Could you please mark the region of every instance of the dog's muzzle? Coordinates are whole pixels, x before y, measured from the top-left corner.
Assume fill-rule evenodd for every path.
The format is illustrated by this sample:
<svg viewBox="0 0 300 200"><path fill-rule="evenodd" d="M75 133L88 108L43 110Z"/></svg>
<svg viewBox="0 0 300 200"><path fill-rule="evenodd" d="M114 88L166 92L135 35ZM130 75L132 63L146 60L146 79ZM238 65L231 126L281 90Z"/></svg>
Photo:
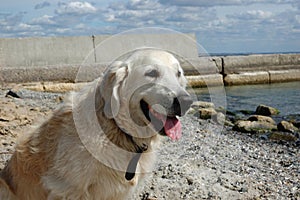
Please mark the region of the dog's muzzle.
<svg viewBox="0 0 300 200"><path fill-rule="evenodd" d="M174 111L174 115L181 116L183 116L187 111L190 107L193 102L192 98L188 95L183 95L181 96L175 97L173 101L172 108L173 108L172 110Z"/></svg>

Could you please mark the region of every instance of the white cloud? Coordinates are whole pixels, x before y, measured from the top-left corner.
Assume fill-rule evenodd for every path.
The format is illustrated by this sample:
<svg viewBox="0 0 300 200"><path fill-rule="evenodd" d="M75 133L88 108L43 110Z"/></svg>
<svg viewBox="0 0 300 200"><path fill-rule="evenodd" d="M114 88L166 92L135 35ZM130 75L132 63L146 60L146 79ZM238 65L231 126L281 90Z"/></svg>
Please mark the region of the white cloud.
<svg viewBox="0 0 300 200"><path fill-rule="evenodd" d="M20 12L16 14L2 14L2 20L0 17L0 22L2 25L13 26L18 24L22 22L23 18L26 13L22 12Z"/></svg>
<svg viewBox="0 0 300 200"><path fill-rule="evenodd" d="M269 11L255 10L251 10L249 11L237 13L230 15L228 15L229 18L233 18L239 20L259 20L268 19L272 17L273 15L273 13Z"/></svg>
<svg viewBox="0 0 300 200"><path fill-rule="evenodd" d="M124 28L126 27L128 28L157 24L161 24L167 18L170 13L171 9L163 6L155 1L151 1L145 0L147 1L137 0L132 0L124 4L120 2L118 3L110 5L108 10L103 11L104 13L104 19L108 22L113 22L118 23L118 25Z"/></svg>
<svg viewBox="0 0 300 200"><path fill-rule="evenodd" d="M184 7L189 6L205 7L216 6L233 5L238 5L242 3L242 1L240 0L203 0L199 1L191 0L160 0L159 2L163 4L169 5L184 6Z"/></svg>
<svg viewBox="0 0 300 200"><path fill-rule="evenodd" d="M73 30L69 29L70 28L58 28L54 30L57 31L55 32L62 34L64 34Z"/></svg>
<svg viewBox="0 0 300 200"><path fill-rule="evenodd" d="M43 15L43 16L36 18L34 18L31 20L31 24L47 25L53 25L57 23L54 21L54 17L52 16L47 15Z"/></svg>
<svg viewBox="0 0 300 200"><path fill-rule="evenodd" d="M248 11L246 14L249 16L251 16L255 18L264 19L272 17L272 12L259 10L250 10L252 11Z"/></svg>
<svg viewBox="0 0 300 200"><path fill-rule="evenodd" d="M154 10L159 9L161 7L159 3L158 4L157 0L131 0L127 3L126 7L129 9L138 10L151 10L149 9Z"/></svg>
<svg viewBox="0 0 300 200"><path fill-rule="evenodd" d="M82 2L77 1L73 2L70 2L66 4L64 3L59 4L59 8L55 10L56 13L60 15L82 15L86 14L95 13L97 10L93 5L87 2Z"/></svg>
<svg viewBox="0 0 300 200"><path fill-rule="evenodd" d="M21 31L38 31L42 30L40 26L27 24L25 23L21 23L19 24L15 27L14 28L15 30L20 32Z"/></svg>

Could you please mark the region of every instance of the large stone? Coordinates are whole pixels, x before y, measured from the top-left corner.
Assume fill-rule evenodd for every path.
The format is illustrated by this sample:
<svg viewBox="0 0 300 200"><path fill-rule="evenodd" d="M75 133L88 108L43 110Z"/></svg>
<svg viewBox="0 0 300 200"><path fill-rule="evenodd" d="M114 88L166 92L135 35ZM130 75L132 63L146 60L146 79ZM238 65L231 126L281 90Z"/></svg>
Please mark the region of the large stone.
<svg viewBox="0 0 300 200"><path fill-rule="evenodd" d="M279 110L275 108L269 106L263 105L262 104L258 106L255 113L258 115L268 116L272 115L276 115L279 114Z"/></svg>
<svg viewBox="0 0 300 200"><path fill-rule="evenodd" d="M202 119L210 119L213 117L211 116L217 115L217 113L215 109L213 108L200 108L199 111L199 117Z"/></svg>
<svg viewBox="0 0 300 200"><path fill-rule="evenodd" d="M251 116L246 120L251 121L256 121L268 123L275 125L276 125L276 123L271 117L259 115L253 115Z"/></svg>
<svg viewBox="0 0 300 200"><path fill-rule="evenodd" d="M195 109L204 108L215 108L215 107L214 103L210 102L200 101L196 101L190 106Z"/></svg>
<svg viewBox="0 0 300 200"><path fill-rule="evenodd" d="M226 116L221 112L216 113L218 114L212 115L212 119L217 123L221 125L224 125L226 122Z"/></svg>
<svg viewBox="0 0 300 200"><path fill-rule="evenodd" d="M272 123L257 121L250 121L240 120L236 122L233 128L233 130L240 131L240 132L255 133L262 133L268 131L276 130L277 129L276 125L275 125Z"/></svg>
<svg viewBox="0 0 300 200"><path fill-rule="evenodd" d="M293 133L298 131L299 129L292 124L292 123L285 121L281 121L277 126L278 130L281 131L289 132Z"/></svg>

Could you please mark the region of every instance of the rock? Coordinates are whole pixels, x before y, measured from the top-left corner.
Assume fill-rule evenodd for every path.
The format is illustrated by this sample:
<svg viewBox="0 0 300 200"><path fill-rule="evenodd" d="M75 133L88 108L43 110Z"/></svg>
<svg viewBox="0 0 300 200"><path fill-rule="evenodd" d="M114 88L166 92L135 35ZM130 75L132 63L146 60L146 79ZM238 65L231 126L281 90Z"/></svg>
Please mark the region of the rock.
<svg viewBox="0 0 300 200"><path fill-rule="evenodd" d="M289 132L293 133L298 131L299 129L292 124L292 123L285 121L281 121L277 126L277 127L279 131Z"/></svg>
<svg viewBox="0 0 300 200"><path fill-rule="evenodd" d="M293 122L293 125L299 129L300 129L300 121L295 121L297 122Z"/></svg>
<svg viewBox="0 0 300 200"><path fill-rule="evenodd" d="M16 93L18 92L15 92L11 90L10 90L6 93L5 97L11 97L18 98L22 98Z"/></svg>
<svg viewBox="0 0 300 200"><path fill-rule="evenodd" d="M246 120L251 121L256 121L269 123L275 125L276 125L276 123L271 117L260 115L253 115L251 116Z"/></svg>
<svg viewBox="0 0 300 200"><path fill-rule="evenodd" d="M200 101L196 101L190 106L195 109L204 108L215 108L215 107L214 103L210 102Z"/></svg>
<svg viewBox="0 0 300 200"><path fill-rule="evenodd" d="M193 177L189 176L190 177L186 177L186 178L188 185L192 185L194 182L194 181Z"/></svg>
<svg viewBox="0 0 300 200"><path fill-rule="evenodd" d="M226 125L226 121L227 123L226 118L226 116L221 112L216 113L218 114L212 115L212 119L217 123L221 125L225 125L224 124Z"/></svg>
<svg viewBox="0 0 300 200"><path fill-rule="evenodd" d="M204 119L210 119L213 117L211 116L217 115L217 113L214 108L200 108L199 111L199 118Z"/></svg>
<svg viewBox="0 0 300 200"><path fill-rule="evenodd" d="M291 142L296 142L298 138L294 135L292 133L282 132L274 131L276 132L272 132L269 136L269 139L276 140L286 141Z"/></svg>
<svg viewBox="0 0 300 200"><path fill-rule="evenodd" d="M235 123L234 130L244 132L259 133L269 131L278 129L277 128L276 123L271 117L259 115L251 115L246 121L244 120L240 120Z"/></svg>
<svg viewBox="0 0 300 200"><path fill-rule="evenodd" d="M272 107L264 105L259 105L257 108L255 113L258 115L268 116L272 115L276 115L279 114L279 110L276 109Z"/></svg>
<svg viewBox="0 0 300 200"><path fill-rule="evenodd" d="M198 114L196 109L195 109L191 107L190 107L188 111L187 110L187 114L195 115Z"/></svg>
<svg viewBox="0 0 300 200"><path fill-rule="evenodd" d="M0 120L2 122L7 122L12 121L16 118L15 117L13 114L6 112L4 113L0 112L1 113Z"/></svg>
<svg viewBox="0 0 300 200"><path fill-rule="evenodd" d="M259 137L260 139L265 140L269 139L269 135L267 134L261 134Z"/></svg>
<svg viewBox="0 0 300 200"><path fill-rule="evenodd" d="M63 102L64 100L64 96L57 96L55 99L56 102L59 103Z"/></svg>
<svg viewBox="0 0 300 200"><path fill-rule="evenodd" d="M233 130L240 131L240 132L255 133L262 133L268 131L276 130L277 129L276 125L272 124L272 123L257 121L250 121L240 120L236 122L233 128Z"/></svg>
<svg viewBox="0 0 300 200"><path fill-rule="evenodd" d="M226 120L224 124L224 125L228 126L233 127L234 125L230 120Z"/></svg>

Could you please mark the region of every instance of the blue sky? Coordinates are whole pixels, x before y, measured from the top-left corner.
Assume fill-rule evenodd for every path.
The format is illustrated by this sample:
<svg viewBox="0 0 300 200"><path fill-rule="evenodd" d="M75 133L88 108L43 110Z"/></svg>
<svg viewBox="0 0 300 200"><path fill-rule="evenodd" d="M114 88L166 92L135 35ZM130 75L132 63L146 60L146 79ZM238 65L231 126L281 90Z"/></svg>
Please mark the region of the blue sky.
<svg viewBox="0 0 300 200"><path fill-rule="evenodd" d="M0 15L0 37L67 36L86 35L109 34L114 34L134 28L151 27L157 27L168 28L185 33L195 33L198 41L209 53L245 53L252 52L256 53L261 52L300 52L300 0L150 0L90 0L83 1L79 0L68 1L58 0L8 0L1 0Z"/></svg>

